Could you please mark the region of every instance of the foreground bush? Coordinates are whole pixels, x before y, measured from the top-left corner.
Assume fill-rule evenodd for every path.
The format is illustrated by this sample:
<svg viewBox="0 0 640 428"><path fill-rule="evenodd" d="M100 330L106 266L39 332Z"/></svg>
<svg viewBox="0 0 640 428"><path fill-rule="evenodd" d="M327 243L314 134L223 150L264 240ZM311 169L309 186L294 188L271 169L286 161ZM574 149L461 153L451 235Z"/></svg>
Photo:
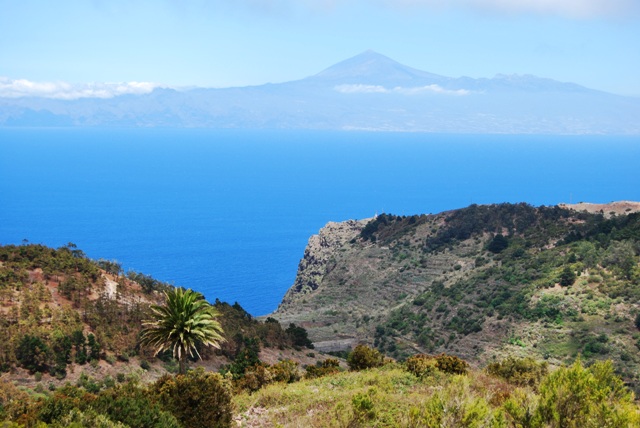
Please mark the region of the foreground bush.
<svg viewBox="0 0 640 428"><path fill-rule="evenodd" d="M330 358L318 363L314 366L310 366L312 365L306 367L306 373L305 377L309 379L317 378L323 376L337 373L340 371L339 362L337 359Z"/></svg>
<svg viewBox="0 0 640 428"><path fill-rule="evenodd" d="M455 376L442 388L436 391L426 399L423 406L411 408L409 412L409 426L414 427L438 428L445 427L507 427L503 412L498 409L492 409L484 397L478 396L471 390L471 382L467 377Z"/></svg>
<svg viewBox="0 0 640 428"><path fill-rule="evenodd" d="M540 382L548 373L548 364L545 362L539 363L531 358L524 358L520 359L512 357L509 357L502 361L489 364L486 369L487 373L504 379L511 383L521 386L528 386L536 388Z"/></svg>
<svg viewBox="0 0 640 428"><path fill-rule="evenodd" d="M436 361L436 367L441 371L445 373L454 374L458 374L463 375L467 374L468 367L468 363L462 359L456 356L445 354L444 353L434 357Z"/></svg>
<svg viewBox="0 0 640 428"><path fill-rule="evenodd" d="M540 385L540 400L536 415L541 426L556 428L598 428L602 427L621 428L640 426L640 415L638 409L634 404L634 396L624 385L622 380L615 375L611 361L593 363L591 367L585 368L578 359L572 366L559 369L550 374Z"/></svg>
<svg viewBox="0 0 640 428"><path fill-rule="evenodd" d="M265 363L259 361L252 366L245 368L243 373L236 376L233 381L236 390L240 391L244 390L252 392L256 391L269 384L277 382L288 383L292 383L300 380L302 376L299 369L299 364L291 360L283 360L271 366Z"/></svg>
<svg viewBox="0 0 640 428"><path fill-rule="evenodd" d="M231 387L227 381L218 373L206 372L201 368L187 372L185 375L171 376L164 376L151 386L150 391L160 403L163 409L174 415L183 427L196 428L221 428L230 426L232 418Z"/></svg>
<svg viewBox="0 0 640 428"><path fill-rule="evenodd" d="M468 364L466 361L455 356L442 353L442 354L434 356L423 354L418 354L408 358L406 361L404 366L406 370L418 377L428 376L438 371L445 373L463 375L467 374Z"/></svg>
<svg viewBox="0 0 640 428"><path fill-rule="evenodd" d="M358 371L382 366L384 362L384 357L379 351L365 345L359 345L347 356L347 363L351 371Z"/></svg>
<svg viewBox="0 0 640 428"><path fill-rule="evenodd" d="M409 357L405 362L405 369L411 373L418 377L422 377L430 375L437 371L437 364L435 359L431 356L423 354L420 354Z"/></svg>
<svg viewBox="0 0 640 428"><path fill-rule="evenodd" d="M107 416L111 421L120 422L130 427L149 428L179 428L181 426L168 407L164 407L158 403L151 397L147 388L141 386L134 382L128 382L100 392L91 407L98 413Z"/></svg>

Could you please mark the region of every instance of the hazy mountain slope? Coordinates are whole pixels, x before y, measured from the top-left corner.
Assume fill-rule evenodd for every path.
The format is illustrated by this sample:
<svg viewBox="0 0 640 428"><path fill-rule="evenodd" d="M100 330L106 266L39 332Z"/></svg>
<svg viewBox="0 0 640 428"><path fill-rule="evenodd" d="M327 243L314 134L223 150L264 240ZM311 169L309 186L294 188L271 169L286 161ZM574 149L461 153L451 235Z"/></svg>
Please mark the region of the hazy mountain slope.
<svg viewBox="0 0 640 428"><path fill-rule="evenodd" d="M640 309L640 213L634 212L640 205L632 204L620 215L606 216L554 207L503 204L471 207L441 214L404 217L382 215L370 221L330 224L311 240L300 265L296 281L273 316L283 322L295 322L305 327L318 349L332 351L345 350L360 342L372 344L389 355L401 358L420 352L457 354L479 365L509 354L528 355L558 364L581 353L585 359L612 357L629 381L636 381L639 365L637 315Z"/></svg>
<svg viewBox="0 0 640 428"><path fill-rule="evenodd" d="M493 78L446 77L411 68L372 51L368 51L330 67L313 76L292 82L235 88L186 90L156 89L152 93L141 95L126 95L108 99L87 98L75 100L60 100L40 98L0 98L0 126L92 126L250 128L318 129L407 131L465 133L640 134L640 99L613 95L576 85L533 76L499 75Z"/></svg>

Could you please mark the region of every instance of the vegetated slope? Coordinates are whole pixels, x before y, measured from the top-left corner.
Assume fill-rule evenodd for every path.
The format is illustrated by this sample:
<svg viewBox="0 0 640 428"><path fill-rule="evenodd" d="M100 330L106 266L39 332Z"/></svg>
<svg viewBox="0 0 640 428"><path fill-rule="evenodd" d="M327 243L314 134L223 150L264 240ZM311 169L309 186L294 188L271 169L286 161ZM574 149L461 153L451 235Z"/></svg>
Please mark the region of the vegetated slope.
<svg viewBox="0 0 640 428"><path fill-rule="evenodd" d="M140 347L139 338L143 320L149 319L149 305L163 303L164 295L160 292L172 286L160 282L147 275L131 271L125 275L118 263L105 260L91 261L73 244L56 249L40 245L0 246L0 373L7 372L4 376L33 387L39 380L57 384L77 380L79 376L101 378L135 372L149 380L178 369L169 352L161 355L157 359L153 358L154 350ZM219 313L226 340L219 351L205 350L201 353L207 366L215 368L230 362L249 345L255 351L271 347L281 351L300 346L297 328L283 329L274 319L264 323L256 320L237 303L232 305L216 300L214 305Z"/></svg>
<svg viewBox="0 0 640 428"><path fill-rule="evenodd" d="M327 225L314 240L321 243L322 253L310 245L299 267L298 278L273 316L283 322L294 322L304 326L319 350L343 351L360 342L372 344L388 355L402 359L412 354L445 352L459 355L478 366L507 355L528 356L547 360L555 365L571 361L580 354L585 360L611 358L627 382L638 384L640 305L640 214L635 203L622 215L581 212L559 207L535 207L525 204L502 204L471 207L435 215L399 216L383 214L369 221Z"/></svg>
<svg viewBox="0 0 640 428"><path fill-rule="evenodd" d="M434 428L449 427L529 427L533 428L552 427L637 427L640 422L640 412L633 395L615 375L610 361L600 362L587 368L579 361L568 367L560 368L547 375L547 366L528 359L519 360L513 359L493 364L484 371L472 370L451 371L449 367L440 369L428 364L429 358L416 357L405 364L389 363L379 368L336 373L289 384L273 384L251 393L243 392L234 397L236 410L235 421L241 427L420 427ZM443 355L435 358L453 359Z"/></svg>

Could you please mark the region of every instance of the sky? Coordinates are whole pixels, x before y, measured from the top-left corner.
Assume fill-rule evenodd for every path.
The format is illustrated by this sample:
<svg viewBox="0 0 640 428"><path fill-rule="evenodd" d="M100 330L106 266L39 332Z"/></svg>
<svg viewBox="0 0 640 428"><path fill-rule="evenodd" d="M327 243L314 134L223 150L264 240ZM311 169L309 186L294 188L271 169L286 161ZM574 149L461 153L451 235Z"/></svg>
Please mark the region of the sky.
<svg viewBox="0 0 640 428"><path fill-rule="evenodd" d="M581 84L588 87L618 94L640 97L640 0L212 0L0 0L0 96L11 97L38 95L61 98L108 97L120 94L148 92L157 86L178 87L222 87L256 85L296 80L315 74L336 63L370 49L411 67L450 77L492 77L498 74L528 74Z"/></svg>

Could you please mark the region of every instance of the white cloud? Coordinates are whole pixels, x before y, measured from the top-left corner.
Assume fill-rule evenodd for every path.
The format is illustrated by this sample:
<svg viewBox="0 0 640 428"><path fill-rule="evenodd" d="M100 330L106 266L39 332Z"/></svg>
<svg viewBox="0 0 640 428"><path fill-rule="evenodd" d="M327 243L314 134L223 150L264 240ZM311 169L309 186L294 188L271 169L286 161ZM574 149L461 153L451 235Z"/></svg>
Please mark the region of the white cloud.
<svg viewBox="0 0 640 428"><path fill-rule="evenodd" d="M384 5L391 8L405 7L426 7L432 9L469 9L511 14L516 13L529 13L555 15L581 19L609 17L626 17L640 14L640 5L638 0L451 0L447 2L436 0L377 0Z"/></svg>
<svg viewBox="0 0 640 428"><path fill-rule="evenodd" d="M349 84L334 86L334 90L335 90L341 93L351 94L356 93L393 93L407 95L416 95L426 93L435 93L449 95L456 95L458 96L467 95L471 92L465 89L453 90L449 90L435 84L417 87L396 87L389 89L379 85Z"/></svg>
<svg viewBox="0 0 640 428"><path fill-rule="evenodd" d="M150 92L159 85L147 82L98 83L72 84L65 82L36 82L24 79L11 79L4 77L0 77L0 97L12 98L29 97L40 97L58 99L99 98L110 98L121 95L130 94L144 94Z"/></svg>
<svg viewBox="0 0 640 428"><path fill-rule="evenodd" d="M341 93L385 93L390 92L382 86L376 85L352 84L344 84L340 85L334 87L335 90Z"/></svg>
<svg viewBox="0 0 640 428"><path fill-rule="evenodd" d="M410 95L424 93L434 93L450 95L467 95L471 92L465 89L451 90L446 89L436 84L432 84L425 86L408 88L404 88L398 87L394 88L394 92Z"/></svg>

